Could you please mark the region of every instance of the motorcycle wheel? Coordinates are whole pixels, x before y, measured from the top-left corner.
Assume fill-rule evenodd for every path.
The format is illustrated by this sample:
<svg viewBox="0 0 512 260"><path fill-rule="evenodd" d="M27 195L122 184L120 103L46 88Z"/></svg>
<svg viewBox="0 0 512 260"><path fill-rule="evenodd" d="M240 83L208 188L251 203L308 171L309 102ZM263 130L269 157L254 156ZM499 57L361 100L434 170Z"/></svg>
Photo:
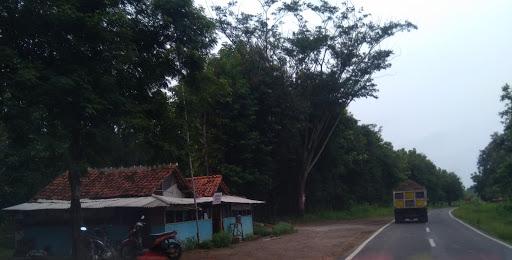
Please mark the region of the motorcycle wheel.
<svg viewBox="0 0 512 260"><path fill-rule="evenodd" d="M182 253L182 249L180 245L178 243L172 242L168 244L168 246L166 252L167 257L171 260L176 260L180 258Z"/></svg>

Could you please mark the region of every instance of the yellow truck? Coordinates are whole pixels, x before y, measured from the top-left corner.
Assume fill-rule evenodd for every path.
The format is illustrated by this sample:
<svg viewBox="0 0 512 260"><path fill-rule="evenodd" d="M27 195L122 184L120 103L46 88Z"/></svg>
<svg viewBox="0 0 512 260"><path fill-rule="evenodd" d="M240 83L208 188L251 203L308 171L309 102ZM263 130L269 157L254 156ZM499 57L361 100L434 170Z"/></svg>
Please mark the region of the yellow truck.
<svg viewBox="0 0 512 260"><path fill-rule="evenodd" d="M411 180L406 180L398 185L398 186L393 192L393 199L394 209L395 223L401 223L406 222L406 220L412 221L416 220L420 222L424 223L428 222L427 205L428 202L427 197L427 190L422 186L415 182Z"/></svg>

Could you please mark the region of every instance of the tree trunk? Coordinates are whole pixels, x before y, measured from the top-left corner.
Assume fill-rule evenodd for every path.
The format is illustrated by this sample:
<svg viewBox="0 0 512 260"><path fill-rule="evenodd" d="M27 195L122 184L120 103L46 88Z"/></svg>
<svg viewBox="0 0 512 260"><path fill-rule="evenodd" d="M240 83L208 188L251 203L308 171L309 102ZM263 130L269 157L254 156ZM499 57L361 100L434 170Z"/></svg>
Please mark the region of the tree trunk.
<svg viewBox="0 0 512 260"><path fill-rule="evenodd" d="M209 171L208 154L208 150L207 135L206 124L207 122L206 117L206 113L203 113L203 138L204 150L204 154L205 172L206 176L209 176Z"/></svg>
<svg viewBox="0 0 512 260"><path fill-rule="evenodd" d="M302 158L302 162L303 166L299 175L298 200L298 212L300 216L303 216L305 212L306 190L306 185L309 174L320 158L328 143L342 116L342 111L339 111L333 119L332 115L326 114L324 120L318 120L312 131L306 130Z"/></svg>
<svg viewBox="0 0 512 260"><path fill-rule="evenodd" d="M306 183L307 178L300 178L299 181L299 185L298 190L299 188L298 197L298 212L299 216L303 216L305 213L305 209L306 195L305 191Z"/></svg>
<svg viewBox="0 0 512 260"><path fill-rule="evenodd" d="M82 223L82 219L80 197L80 187L81 165L82 158L81 145L81 130L77 128L72 131L72 139L70 147L70 151L71 155L68 176L71 193L70 209L71 221L72 247L72 259L85 259L86 255L81 240L80 228Z"/></svg>
<svg viewBox="0 0 512 260"><path fill-rule="evenodd" d="M80 243L81 238L80 234L81 220L82 215L81 215L80 192L80 170L76 167L71 166L68 174L69 182L71 189L71 203L70 207L71 219L72 243L72 253L73 259L80 259L80 256L84 255Z"/></svg>

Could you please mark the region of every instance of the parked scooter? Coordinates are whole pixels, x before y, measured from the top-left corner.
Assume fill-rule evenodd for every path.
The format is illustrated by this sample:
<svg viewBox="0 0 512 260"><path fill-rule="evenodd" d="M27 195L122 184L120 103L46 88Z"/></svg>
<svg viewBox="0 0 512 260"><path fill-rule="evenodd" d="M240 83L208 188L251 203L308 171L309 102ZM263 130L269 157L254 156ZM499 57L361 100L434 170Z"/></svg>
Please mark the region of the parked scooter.
<svg viewBox="0 0 512 260"><path fill-rule="evenodd" d="M152 243L149 249L144 249L142 241L142 230L145 225L144 221L144 216L142 216L140 221L137 222L130 231L127 239L121 242L120 255L122 259L131 260L175 260L180 258L182 251L181 245L176 238L177 232L175 231L156 234L150 234L150 236Z"/></svg>

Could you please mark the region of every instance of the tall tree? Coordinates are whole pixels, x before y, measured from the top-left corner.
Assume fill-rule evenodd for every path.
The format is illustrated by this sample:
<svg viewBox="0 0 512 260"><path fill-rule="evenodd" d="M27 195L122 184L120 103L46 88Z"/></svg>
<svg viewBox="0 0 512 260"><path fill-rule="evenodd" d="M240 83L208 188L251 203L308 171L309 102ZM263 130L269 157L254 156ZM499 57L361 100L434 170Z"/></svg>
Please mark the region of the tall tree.
<svg viewBox="0 0 512 260"><path fill-rule="evenodd" d="M32 1L10 0L0 4L0 18L2 74L1 81L1 117L13 144L32 143L33 139L48 137L59 139L64 149L56 150L63 156L55 158L66 161L65 166L68 170L71 190L71 206L73 245L73 259L85 256L79 250L79 228L81 220L80 199L80 177L90 163L100 136L115 135L129 127L133 128L151 118L146 107L161 96L162 90L168 87L168 79L182 77L192 70L200 70L204 55L213 43L212 24L190 0L120 1ZM26 126L25 136L17 134L17 122Z"/></svg>
<svg viewBox="0 0 512 260"><path fill-rule="evenodd" d="M495 133L491 136L491 140L487 146L480 152L477 165L478 165L477 172L472 175L472 178L475 183L475 191L482 199L487 200L496 199L502 197L512 198L512 192L510 188L512 184L512 91L509 84L505 84L502 88L501 102L504 102L505 108L500 114L504 127L502 133Z"/></svg>
<svg viewBox="0 0 512 260"><path fill-rule="evenodd" d="M298 201L297 206L299 213L303 213L305 209L305 189L309 175L322 154L342 116L342 112L355 98L374 97L377 90L373 78L374 73L390 66L388 59L393 51L380 49L381 42L400 31L406 31L416 27L408 22L390 22L383 24L377 24L371 21L368 16L345 2L341 7L332 5L323 0L316 4L312 2L267 0L261 2L261 12L257 14L236 13L233 9L236 3L230 3L226 8L216 7L218 28L232 44L251 46L262 50L268 58L269 64L277 64L285 68L288 74L287 87L292 90L298 121L295 135L300 139L300 145L296 149L298 162L296 172ZM283 34L283 19L295 19L298 27L287 35ZM306 12L312 13L321 19L316 25L303 17Z"/></svg>

